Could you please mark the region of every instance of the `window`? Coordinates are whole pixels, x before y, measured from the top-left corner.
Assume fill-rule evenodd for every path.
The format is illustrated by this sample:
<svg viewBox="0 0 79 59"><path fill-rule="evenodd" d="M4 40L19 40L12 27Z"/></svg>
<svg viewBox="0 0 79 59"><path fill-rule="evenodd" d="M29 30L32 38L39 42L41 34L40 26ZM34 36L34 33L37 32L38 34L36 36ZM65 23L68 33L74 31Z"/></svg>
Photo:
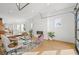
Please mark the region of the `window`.
<svg viewBox="0 0 79 59"><path fill-rule="evenodd" d="M25 31L24 26L25 28L24 24L21 24L21 32L24 32Z"/></svg>
<svg viewBox="0 0 79 59"><path fill-rule="evenodd" d="M25 24L10 24L8 25L9 24L5 25L8 26L6 27L12 30L13 30L13 35L20 34L20 33L25 31Z"/></svg>

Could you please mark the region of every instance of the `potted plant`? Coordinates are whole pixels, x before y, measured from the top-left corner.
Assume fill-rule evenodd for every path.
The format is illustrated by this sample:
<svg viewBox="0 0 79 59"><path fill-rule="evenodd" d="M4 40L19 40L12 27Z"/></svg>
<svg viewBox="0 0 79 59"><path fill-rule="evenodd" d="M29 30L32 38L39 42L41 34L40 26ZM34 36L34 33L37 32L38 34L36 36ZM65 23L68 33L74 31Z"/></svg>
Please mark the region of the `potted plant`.
<svg viewBox="0 0 79 59"><path fill-rule="evenodd" d="M3 55L5 50L3 46L0 46L0 54Z"/></svg>
<svg viewBox="0 0 79 59"><path fill-rule="evenodd" d="M30 37L32 38L33 30L31 30L33 29L29 30Z"/></svg>
<svg viewBox="0 0 79 59"><path fill-rule="evenodd" d="M17 46L18 44L15 40L13 43L14 46Z"/></svg>
<svg viewBox="0 0 79 59"><path fill-rule="evenodd" d="M19 44L15 41L12 42L12 43L7 46L10 48L12 48L18 45Z"/></svg>
<svg viewBox="0 0 79 59"><path fill-rule="evenodd" d="M48 32L48 34L49 38L48 39L50 38L52 40L55 36L55 32Z"/></svg>

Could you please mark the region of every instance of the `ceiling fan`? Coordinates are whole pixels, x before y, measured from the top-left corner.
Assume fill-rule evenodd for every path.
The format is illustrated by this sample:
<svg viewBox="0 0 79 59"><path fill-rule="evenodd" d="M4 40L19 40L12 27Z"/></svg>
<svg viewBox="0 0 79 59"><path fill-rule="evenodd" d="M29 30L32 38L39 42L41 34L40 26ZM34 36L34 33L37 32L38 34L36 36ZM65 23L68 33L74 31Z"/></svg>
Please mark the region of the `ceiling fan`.
<svg viewBox="0 0 79 59"><path fill-rule="evenodd" d="M30 4L31 3L26 3L25 5L21 6L21 3L16 3L16 5L19 11L20 11L24 8Z"/></svg>

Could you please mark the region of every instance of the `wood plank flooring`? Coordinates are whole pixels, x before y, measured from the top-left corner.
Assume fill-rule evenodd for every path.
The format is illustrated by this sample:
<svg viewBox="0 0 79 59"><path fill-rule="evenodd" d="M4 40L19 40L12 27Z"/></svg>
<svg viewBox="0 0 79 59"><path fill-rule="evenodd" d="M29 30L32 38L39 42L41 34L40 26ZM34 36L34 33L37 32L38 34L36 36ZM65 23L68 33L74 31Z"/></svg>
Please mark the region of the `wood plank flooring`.
<svg viewBox="0 0 79 59"><path fill-rule="evenodd" d="M57 51L68 49L74 49L74 45L75 46L73 43L69 43L61 41L53 40L45 40L45 41L41 43L38 47L35 48L31 51L37 52L38 51L40 55L43 51L50 51L59 50Z"/></svg>

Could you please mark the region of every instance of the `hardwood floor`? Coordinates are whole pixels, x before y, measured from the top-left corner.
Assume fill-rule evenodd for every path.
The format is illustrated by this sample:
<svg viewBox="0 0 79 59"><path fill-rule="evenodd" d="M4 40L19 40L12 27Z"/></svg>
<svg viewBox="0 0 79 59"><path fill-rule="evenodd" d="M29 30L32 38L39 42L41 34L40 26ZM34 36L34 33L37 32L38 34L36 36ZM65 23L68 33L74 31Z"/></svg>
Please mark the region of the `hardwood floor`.
<svg viewBox="0 0 79 59"><path fill-rule="evenodd" d="M31 52L30 54L32 54L33 55L35 53L37 55L47 54L50 55L51 54L52 55L53 54L53 55L60 55L60 54L64 54L64 52L66 53L67 55L68 53L72 55L75 53L73 51L74 50L74 46L75 46L73 43L67 43L67 42L63 42L63 41L57 41L57 40L46 40L42 42L39 46L35 47L35 48L28 52ZM66 52L68 48L68 52L66 53ZM27 52L24 53L27 55ZM63 50L66 50L66 51L63 51ZM26 49L24 49L25 51ZM61 51L63 51L62 53ZM34 52L33 54L32 52ZM38 52L38 53L37 52ZM50 53L50 54L49 54Z"/></svg>
<svg viewBox="0 0 79 59"><path fill-rule="evenodd" d="M59 50L57 51L68 49L74 49L74 45L75 46L73 43L69 43L61 41L53 40L45 40L45 41L41 43L38 47L35 48L31 51L37 52L38 51L40 55L43 51L50 51Z"/></svg>

